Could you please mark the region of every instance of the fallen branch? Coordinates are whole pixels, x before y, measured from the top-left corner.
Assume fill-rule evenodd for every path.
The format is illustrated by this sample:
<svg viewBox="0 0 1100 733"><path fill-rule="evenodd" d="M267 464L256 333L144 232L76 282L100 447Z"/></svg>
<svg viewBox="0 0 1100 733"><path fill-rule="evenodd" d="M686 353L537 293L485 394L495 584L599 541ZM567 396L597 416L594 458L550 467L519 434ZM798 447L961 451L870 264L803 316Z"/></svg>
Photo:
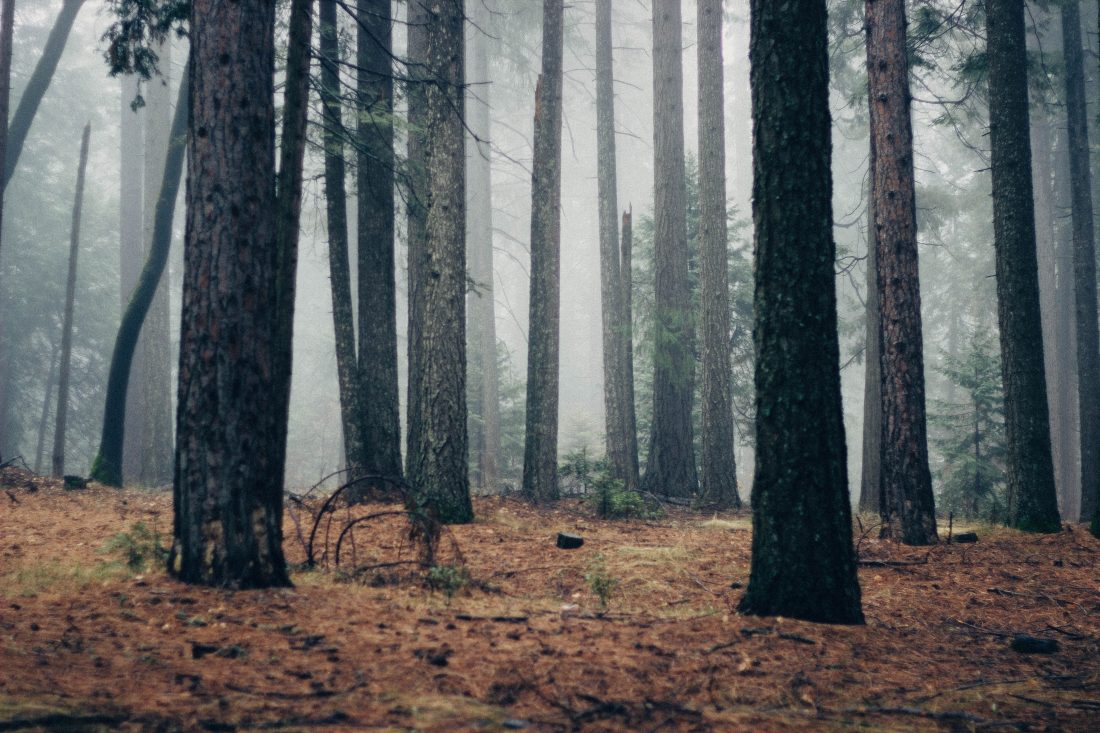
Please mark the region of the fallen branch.
<svg viewBox="0 0 1100 733"><path fill-rule="evenodd" d="M928 564L929 560L927 554L923 559L911 561L897 561L881 559L862 559L858 561L858 565L869 567L889 567L893 568L915 566Z"/></svg>

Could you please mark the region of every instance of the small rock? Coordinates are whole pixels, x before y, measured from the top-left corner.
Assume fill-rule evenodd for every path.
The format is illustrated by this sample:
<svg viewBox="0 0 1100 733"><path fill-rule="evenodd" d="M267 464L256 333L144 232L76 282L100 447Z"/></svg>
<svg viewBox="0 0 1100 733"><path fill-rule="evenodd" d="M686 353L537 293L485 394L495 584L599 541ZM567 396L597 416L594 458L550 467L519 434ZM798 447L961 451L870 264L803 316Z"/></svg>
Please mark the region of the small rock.
<svg viewBox="0 0 1100 733"><path fill-rule="evenodd" d="M730 584L730 588L733 589L740 589L744 587L744 583L736 581Z"/></svg>
<svg viewBox="0 0 1100 733"><path fill-rule="evenodd" d="M1028 654L1032 653L1045 654L1055 653L1060 649L1057 640L1039 638L1026 635L1017 635L1013 638L1010 646L1016 652Z"/></svg>
<svg viewBox="0 0 1100 733"><path fill-rule="evenodd" d="M501 724L504 729L518 730L527 728L530 724L526 720L512 719L508 719L504 721Z"/></svg>
<svg viewBox="0 0 1100 733"><path fill-rule="evenodd" d="M575 549L581 547L584 543L584 539L577 535L566 533L559 533L557 536L556 545L558 548L565 549Z"/></svg>

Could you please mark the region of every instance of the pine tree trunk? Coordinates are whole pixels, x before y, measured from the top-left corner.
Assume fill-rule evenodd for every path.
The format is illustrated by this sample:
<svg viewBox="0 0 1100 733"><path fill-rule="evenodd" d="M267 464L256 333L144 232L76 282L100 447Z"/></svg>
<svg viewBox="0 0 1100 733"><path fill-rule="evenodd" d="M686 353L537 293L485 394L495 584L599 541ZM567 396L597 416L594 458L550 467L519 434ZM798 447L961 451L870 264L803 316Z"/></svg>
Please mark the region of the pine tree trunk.
<svg viewBox="0 0 1100 733"><path fill-rule="evenodd" d="M467 10L471 17L467 30L468 53L471 63L466 101L467 121L471 134L467 139L467 228L469 276L476 289L467 296L468 319L469 383L471 423L471 454L476 472L475 483L483 492L498 493L500 486L499 464L501 453L501 439L494 290L490 94L489 73L485 29L489 21L489 7L483 1L470 4Z"/></svg>
<svg viewBox="0 0 1100 733"><path fill-rule="evenodd" d="M396 319L396 282L394 240L394 152L391 0L359 0L357 5L359 20L357 46L358 140L357 176L358 192L358 311L359 382L363 453L360 464L368 474L392 477L398 482L402 478ZM387 487L383 484L375 484L379 492L386 493Z"/></svg>
<svg viewBox="0 0 1100 733"><path fill-rule="evenodd" d="M147 486L159 486L172 482L172 422L171 377L172 359L169 296L169 277L161 277L145 323L141 347L144 351L145 372L143 401L145 414L139 482ZM146 88L145 142L143 254L148 257L155 245L157 204L163 183L167 152L170 148L173 119L169 73L171 66L171 42L167 39L157 47L161 77L152 79Z"/></svg>
<svg viewBox="0 0 1100 733"><path fill-rule="evenodd" d="M859 511L864 513L879 514L881 507L881 471L882 409L880 312L877 280L876 247L873 240L873 223L868 227L867 274L865 313L864 390L864 404L862 434L862 455Z"/></svg>
<svg viewBox="0 0 1100 733"><path fill-rule="evenodd" d="M1058 531L1060 527L1051 453L1040 310L1029 127L1024 4L1007 0L989 0L987 7L987 35L989 66L990 134L994 232L1007 451L1007 494L1015 498L1016 508L1011 521L1017 528L1029 531Z"/></svg>
<svg viewBox="0 0 1100 733"><path fill-rule="evenodd" d="M559 498L557 458L559 377L561 164L562 91L563 75L563 0L543 0L542 69L536 89L532 175L530 311L528 334L528 366L523 493L532 501L543 502Z"/></svg>
<svg viewBox="0 0 1100 733"><path fill-rule="evenodd" d="M622 314L620 319L623 335L623 398L624 402L623 415L629 475L633 477L634 487L638 486L639 467L634 368L633 321L633 280L632 261L633 255L632 210L622 213L620 265Z"/></svg>
<svg viewBox="0 0 1100 733"><path fill-rule="evenodd" d="M20 101L10 122L4 164L4 187L9 184L17 166L28 133L42 99L49 86L65 47L76 17L85 0L63 0L62 8L48 37L41 56L27 83Z"/></svg>
<svg viewBox="0 0 1100 733"><path fill-rule="evenodd" d="M144 106L135 110L132 105L141 91L139 76L131 74L123 78L121 86L120 113L119 168L120 175L119 232L120 313L125 313L136 288L145 258L143 238L144 142L143 130L146 112ZM139 334L139 344L132 359L125 410L125 426L122 471L123 480L133 482L139 478L145 429L144 395L146 390L144 338Z"/></svg>
<svg viewBox="0 0 1100 733"><path fill-rule="evenodd" d="M622 330L623 298L621 266L619 248L616 144L615 131L612 38L612 0L596 0L596 101L597 123L597 178L599 217L599 231L604 399L607 454L614 469L614 474L629 489L637 488L637 476L632 473L630 459L624 414L626 407L624 376L625 346Z"/></svg>
<svg viewBox="0 0 1100 733"><path fill-rule="evenodd" d="M280 322L274 152L274 4L261 0L240 0L231 4L213 0L192 0L190 23L191 61L190 72L191 105L187 186L187 215L174 496L174 538L168 570L184 582L246 589L290 584L282 549L282 505L286 423L276 404L281 389L278 350L290 347L279 339L285 333Z"/></svg>
<svg viewBox="0 0 1100 733"><path fill-rule="evenodd" d="M343 441L349 481L363 473L362 410L356 344L356 336L349 265L345 152L345 133L343 121L339 69L341 64L338 37L336 0L319 0L321 82L320 95L322 103L327 227L329 239L329 263L332 294L334 330Z"/></svg>
<svg viewBox="0 0 1100 733"><path fill-rule="evenodd" d="M836 623L861 623L863 619L852 541L840 385L831 201L829 86L826 0L801 0L780 5L767 0L752 0L750 59L754 130L755 328L757 410L755 476L752 491L753 528L751 573L748 587L739 604L740 612Z"/></svg>
<svg viewBox="0 0 1100 733"><path fill-rule="evenodd" d="M465 371L465 173L463 109L464 62L463 5L459 0L441 0L428 6L417 3L409 5L410 57L421 67L411 86L421 88L410 94L410 163L413 182L410 206L409 255L410 296L409 425L408 478L416 494L409 499L415 507L424 509L448 524L473 521L468 478L468 446Z"/></svg>
<svg viewBox="0 0 1100 733"><path fill-rule="evenodd" d="M0 7L0 171L5 170L8 144L8 124L10 104L11 68L15 0L2 0ZM0 462L7 449L5 434L7 419L6 379L0 379ZM0 373L11 374L7 364L4 329L4 319L0 317ZM0 177L0 232L2 232L6 179ZM0 298L3 293L3 285L0 281Z"/></svg>
<svg viewBox="0 0 1100 733"><path fill-rule="evenodd" d="M57 385L60 350L60 340L54 342L49 363L49 370L38 428L34 466L34 473L41 474L42 464L45 445L45 438L53 395Z"/></svg>
<svg viewBox="0 0 1100 733"><path fill-rule="evenodd" d="M882 535L910 545L930 545L938 542L927 445L914 172L904 0L866 0L867 69L870 119L871 243L875 246L880 337L881 431L880 464Z"/></svg>
<svg viewBox="0 0 1100 733"><path fill-rule="evenodd" d="M82 137L72 217L70 249L61 346L61 360L59 370L59 385L52 460L52 474L56 477L64 476L66 426L67 418L72 350L73 321L82 207L91 124L85 126Z"/></svg>
<svg viewBox="0 0 1100 733"><path fill-rule="evenodd" d="M653 31L655 224L655 293L654 308L655 330L652 428L643 488L655 495L691 496L698 487L693 441L692 406L694 383L694 315L692 311L688 266L684 156L681 5L680 0L665 0L653 5Z"/></svg>
<svg viewBox="0 0 1100 733"><path fill-rule="evenodd" d="M100 447L90 473L91 477L107 485L121 486L123 479L123 459L126 430L132 426L124 417L128 401L128 385L141 331L167 264L173 231L173 218L183 170L187 132L189 101L189 79L185 76L181 81L170 135L171 143L166 152L160 191L155 203L153 236L150 249L133 295L123 313L112 354L105 401Z"/></svg>
<svg viewBox="0 0 1100 733"><path fill-rule="evenodd" d="M1073 257L1075 277L1075 312L1078 366L1081 474L1081 519L1086 522L1098 510L1100 487L1100 335L1097 324L1096 272L1091 173L1089 163L1088 113L1086 106L1083 55L1078 2L1073 0L1062 6L1062 30L1065 59L1066 96L1074 252Z"/></svg>
<svg viewBox="0 0 1100 733"><path fill-rule="evenodd" d="M730 347L729 278L725 166L725 139L722 48L723 0L699 0L697 22L698 40L699 166L700 205L700 258L701 262L703 339L702 370L701 502L723 508L740 508L734 453L734 428L732 406L732 369Z"/></svg>

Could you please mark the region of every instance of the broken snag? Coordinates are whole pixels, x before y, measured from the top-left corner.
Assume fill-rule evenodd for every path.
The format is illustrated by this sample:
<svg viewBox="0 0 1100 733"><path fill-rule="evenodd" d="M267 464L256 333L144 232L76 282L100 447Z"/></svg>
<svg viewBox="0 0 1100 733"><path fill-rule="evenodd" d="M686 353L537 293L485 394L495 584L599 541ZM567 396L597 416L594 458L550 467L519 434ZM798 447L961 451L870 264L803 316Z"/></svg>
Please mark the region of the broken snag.
<svg viewBox="0 0 1100 733"><path fill-rule="evenodd" d="M566 533L559 533L557 536L556 545L558 548L565 549L575 549L581 547L584 542L583 538L577 535Z"/></svg>

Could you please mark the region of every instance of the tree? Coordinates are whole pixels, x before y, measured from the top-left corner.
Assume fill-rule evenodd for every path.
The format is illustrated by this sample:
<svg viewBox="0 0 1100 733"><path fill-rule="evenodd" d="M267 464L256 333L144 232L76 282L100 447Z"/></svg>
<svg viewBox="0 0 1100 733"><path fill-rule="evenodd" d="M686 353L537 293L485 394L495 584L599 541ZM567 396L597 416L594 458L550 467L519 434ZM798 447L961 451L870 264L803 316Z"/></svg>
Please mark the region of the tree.
<svg viewBox="0 0 1100 733"><path fill-rule="evenodd" d="M465 310L465 171L463 110L464 78L463 3L459 0L438 0L431 4L417 1L409 4L409 44L410 66L409 117L410 214L409 219L409 373L407 478L414 491L409 503L451 524L473 520L468 477L468 445L465 371L466 367Z"/></svg>
<svg viewBox="0 0 1100 733"><path fill-rule="evenodd" d="M534 124L534 156L532 172L530 315L528 333L528 371L523 492L530 499L541 502L558 499L559 495L557 463L560 296L561 140L563 64L563 0L544 0L542 55L542 70L537 83Z"/></svg>
<svg viewBox="0 0 1100 733"><path fill-rule="evenodd" d="M120 101L119 190L119 281L120 312L125 313L139 279L145 257L143 238L143 159L148 151L143 150L143 131L146 111L144 107L134 108L135 101L140 95L140 76L131 73L122 79ZM124 432L122 460L122 479L134 480L139 476L145 427L145 351L140 344L145 340L139 335L139 344L132 358L125 410L125 423L130 429Z"/></svg>
<svg viewBox="0 0 1100 733"><path fill-rule="evenodd" d="M466 98L466 114L470 135L467 139L467 214L468 274L473 286L467 297L467 323L470 366L468 371L470 403L471 455L475 462L475 483L483 490L497 492L500 484L500 463L502 455L500 389L495 318L490 100L491 88L489 77L486 28L490 20L490 7L483 0L469 4L470 22L467 27L470 84Z"/></svg>
<svg viewBox="0 0 1100 733"><path fill-rule="evenodd" d="M280 398L279 349L286 349L279 305L280 254L277 250L274 131L274 4L260 0L241 0L232 4L211 0L193 0L191 11L191 109L188 150L187 211L174 500L174 538L168 564L170 573L188 583L243 588L289 585L282 547L282 502L286 417L271 400Z"/></svg>
<svg viewBox="0 0 1100 733"><path fill-rule="evenodd" d="M871 242L875 249L876 284L879 310L880 381L882 402L880 454L882 535L912 545L935 544L938 540L928 458L915 197L905 0L868 0L866 4L866 33L869 110L870 114Z"/></svg>
<svg viewBox="0 0 1100 733"><path fill-rule="evenodd" d="M141 332L163 277L171 245L174 212L182 175L186 148L189 101L189 79L186 75L181 81L170 137L162 172L160 192L155 202L153 236L144 266L122 316L112 355L107 387L99 451L93 463L90 477L109 486L122 486L124 444L128 421L125 416L130 380L130 373ZM138 427L130 423L131 430Z"/></svg>
<svg viewBox="0 0 1100 733"><path fill-rule="evenodd" d="M722 0L698 0L698 41L699 161L700 213L699 249L701 262L703 339L702 372L701 500L725 508L738 508L741 503L738 493L734 454L734 430L732 406L732 367L730 351L729 276L725 170L725 152L722 44Z"/></svg>
<svg viewBox="0 0 1100 733"><path fill-rule="evenodd" d="M83 204L85 177L91 126L89 122L84 128L80 151L72 217L72 224L61 350L61 361L59 371L57 412L56 416L52 462L52 472L55 477L60 477L64 474L66 426L69 398L69 389L72 349L73 318L77 275L77 266L80 236L81 211Z"/></svg>
<svg viewBox="0 0 1100 733"><path fill-rule="evenodd" d="M1051 454L1040 311L1030 144L1026 58L1023 4L1006 0L987 1L987 48L989 64L989 109L994 235L1006 434L1008 444L1007 477L1009 495L1015 498L1016 508L1012 522L1017 528L1029 531L1058 531L1060 527Z"/></svg>
<svg viewBox="0 0 1100 733"><path fill-rule="evenodd" d="M861 623L863 619L851 532L840 387L836 299L834 275L835 246L832 237L827 21L825 0L800 0L780 5L766 0L751 0L750 76L754 130L755 322L757 413L755 477L752 492L753 526L752 561L749 585L738 606L742 613L783 616L831 623Z"/></svg>
<svg viewBox="0 0 1100 733"><path fill-rule="evenodd" d="M0 171L5 170L8 141L8 122L10 102L12 48L13 42L14 8L15 0L3 0L0 10ZM4 441L4 426L6 414L6 380L0 379L0 461L6 448ZM7 373L8 367L4 352L4 318L0 316L0 371ZM0 180L0 232L2 230L4 203L4 192L6 188L6 180ZM0 285L0 295L4 291ZM51 389L48 385L47 392Z"/></svg>
<svg viewBox="0 0 1100 733"><path fill-rule="evenodd" d="M623 428L625 432L628 449L628 457L631 461L630 471L635 478L635 486L639 472L638 459L638 434L635 395L633 315L633 227L631 210L622 212L620 255L620 279L622 314L621 321L623 344Z"/></svg>
<svg viewBox="0 0 1100 733"><path fill-rule="evenodd" d="M1100 507L1100 375L1100 331L1098 331L1094 229L1091 173L1089 165L1089 142L1079 4L1076 0L1063 4L1061 14L1063 43L1065 58L1065 95L1067 109L1075 288L1075 314L1077 349L1081 486L1081 520L1088 521Z"/></svg>
<svg viewBox="0 0 1100 733"><path fill-rule="evenodd" d="M359 314L371 314L358 320L358 374L362 428L362 453L358 460L359 467L368 474L390 477L400 482L402 476L396 321L396 283L394 245L394 152L391 0L358 0L357 71L358 293Z"/></svg>
<svg viewBox="0 0 1100 733"><path fill-rule="evenodd" d="M655 339L653 413L650 443L642 486L651 493L678 496L692 495L698 486L693 444L692 405L694 382L694 320L691 305L688 265L682 88L682 41L680 0L654 4L653 19L655 228Z"/></svg>
<svg viewBox="0 0 1100 733"><path fill-rule="evenodd" d="M616 146L615 133L612 33L612 0L597 0L596 8L597 185L598 189L604 398L607 453L615 475L631 491L638 485L638 467L636 437L628 433L626 414L628 402L625 381L626 343L624 337L623 271L619 249Z"/></svg>
<svg viewBox="0 0 1100 733"><path fill-rule="evenodd" d="M879 514L881 507L881 450L882 430L881 339L876 260L874 242L869 231L866 264L867 271L865 311L864 384L864 407L862 433L862 456L860 494L858 506L860 512Z"/></svg>

